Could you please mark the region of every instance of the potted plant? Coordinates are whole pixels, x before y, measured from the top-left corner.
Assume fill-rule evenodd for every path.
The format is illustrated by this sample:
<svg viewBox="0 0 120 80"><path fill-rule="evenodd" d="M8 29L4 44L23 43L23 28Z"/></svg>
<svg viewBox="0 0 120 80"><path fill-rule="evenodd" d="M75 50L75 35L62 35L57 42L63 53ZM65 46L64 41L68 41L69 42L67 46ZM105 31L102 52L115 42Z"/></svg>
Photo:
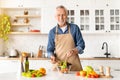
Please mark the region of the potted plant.
<svg viewBox="0 0 120 80"><path fill-rule="evenodd" d="M5 14L1 14L0 17L0 38L3 38L4 41L7 41L8 39L8 35L10 31L11 27L10 16L9 16Z"/></svg>

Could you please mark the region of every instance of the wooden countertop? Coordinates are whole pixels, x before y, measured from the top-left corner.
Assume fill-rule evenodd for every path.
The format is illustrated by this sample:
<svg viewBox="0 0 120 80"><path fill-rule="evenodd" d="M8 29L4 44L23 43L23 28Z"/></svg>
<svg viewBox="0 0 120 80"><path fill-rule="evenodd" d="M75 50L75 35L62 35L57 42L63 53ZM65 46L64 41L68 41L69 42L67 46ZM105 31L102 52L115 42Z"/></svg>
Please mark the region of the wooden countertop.
<svg viewBox="0 0 120 80"><path fill-rule="evenodd" d="M85 57L87 58L80 58L80 60L120 60L120 58L99 58L87 57L89 58ZM12 58L4 57L0 57L0 60L19 60L21 58ZM29 60L51 60L48 58L29 58Z"/></svg>
<svg viewBox="0 0 120 80"><path fill-rule="evenodd" d="M120 60L120 58L99 58L90 57L86 58L80 58L80 60Z"/></svg>

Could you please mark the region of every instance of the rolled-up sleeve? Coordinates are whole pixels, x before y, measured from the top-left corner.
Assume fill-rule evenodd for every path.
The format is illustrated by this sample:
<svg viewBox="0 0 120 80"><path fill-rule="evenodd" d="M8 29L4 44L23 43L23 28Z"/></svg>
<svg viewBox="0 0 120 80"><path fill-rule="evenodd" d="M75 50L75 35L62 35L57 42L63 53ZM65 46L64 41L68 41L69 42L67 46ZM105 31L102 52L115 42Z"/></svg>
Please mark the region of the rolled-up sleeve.
<svg viewBox="0 0 120 80"><path fill-rule="evenodd" d="M55 46L54 42L55 44L54 40L54 36L55 36L52 30L49 32L48 39L47 52L48 55L47 56L49 57L54 54Z"/></svg>
<svg viewBox="0 0 120 80"><path fill-rule="evenodd" d="M82 54L85 47L85 43L82 36L81 32L78 26L76 24L76 28L75 32L76 30L75 35L76 48L77 48L79 53Z"/></svg>

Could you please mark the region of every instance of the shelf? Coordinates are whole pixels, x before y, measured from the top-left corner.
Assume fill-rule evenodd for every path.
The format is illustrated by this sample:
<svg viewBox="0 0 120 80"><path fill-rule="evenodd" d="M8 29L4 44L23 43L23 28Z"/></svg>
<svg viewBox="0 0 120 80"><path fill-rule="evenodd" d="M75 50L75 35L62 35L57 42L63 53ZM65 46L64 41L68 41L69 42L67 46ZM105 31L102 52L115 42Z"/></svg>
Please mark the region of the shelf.
<svg viewBox="0 0 120 80"><path fill-rule="evenodd" d="M10 34L42 34L39 32L10 32Z"/></svg>
<svg viewBox="0 0 120 80"><path fill-rule="evenodd" d="M12 24L12 26L31 26L31 24L19 23L16 23Z"/></svg>
<svg viewBox="0 0 120 80"><path fill-rule="evenodd" d="M14 17L19 18L40 18L40 16L38 15L17 15Z"/></svg>

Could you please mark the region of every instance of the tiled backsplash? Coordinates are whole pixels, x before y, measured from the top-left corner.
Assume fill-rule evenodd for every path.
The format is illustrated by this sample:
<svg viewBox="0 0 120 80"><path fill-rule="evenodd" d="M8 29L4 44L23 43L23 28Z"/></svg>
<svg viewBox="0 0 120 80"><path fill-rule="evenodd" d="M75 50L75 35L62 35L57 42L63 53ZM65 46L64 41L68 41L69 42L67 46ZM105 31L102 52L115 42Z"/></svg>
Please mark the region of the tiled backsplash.
<svg viewBox="0 0 120 80"><path fill-rule="evenodd" d="M83 54L79 56L82 57L86 57L101 56L105 56L104 53L105 53L105 49L103 50L101 49L102 47L103 42L107 42L108 44L108 49L110 50L108 50L111 54L112 57L120 57L120 35L111 34L111 35L95 34L83 34L83 37L85 41L86 47ZM7 43L3 43L3 42L4 41L0 40L0 51L1 53L7 50L8 47L8 51L12 48L18 49L18 50L22 52L23 51L30 52L34 52L32 53L37 54L39 46L39 45L43 45L46 49L48 40L48 35L44 35L42 34L40 35L12 35L8 36L10 37L8 42Z"/></svg>

